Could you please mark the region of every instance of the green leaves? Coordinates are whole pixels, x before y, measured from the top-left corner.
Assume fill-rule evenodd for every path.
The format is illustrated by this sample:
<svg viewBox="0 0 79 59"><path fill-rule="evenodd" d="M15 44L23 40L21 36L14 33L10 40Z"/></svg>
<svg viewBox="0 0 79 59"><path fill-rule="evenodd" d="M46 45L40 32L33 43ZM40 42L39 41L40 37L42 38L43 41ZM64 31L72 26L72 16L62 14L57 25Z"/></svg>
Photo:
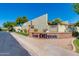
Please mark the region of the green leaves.
<svg viewBox="0 0 79 59"><path fill-rule="evenodd" d="M19 16L16 20L16 22L18 25L22 24L22 18L20 17Z"/></svg>
<svg viewBox="0 0 79 59"><path fill-rule="evenodd" d="M62 22L59 18L57 18L52 21L52 25L56 25Z"/></svg>
<svg viewBox="0 0 79 59"><path fill-rule="evenodd" d="M73 25L78 26L79 26L79 21L78 21Z"/></svg>
<svg viewBox="0 0 79 59"><path fill-rule="evenodd" d="M73 4L74 10L78 15L79 13L79 3L75 3Z"/></svg>
<svg viewBox="0 0 79 59"><path fill-rule="evenodd" d="M15 22L6 22L2 25L7 28L12 26L16 26L19 25L20 26L24 23L28 21L27 17L25 16L21 17L18 17Z"/></svg>
<svg viewBox="0 0 79 59"><path fill-rule="evenodd" d="M23 23L28 21L27 17L25 16L22 17Z"/></svg>
<svg viewBox="0 0 79 59"><path fill-rule="evenodd" d="M18 17L16 20L17 25L21 25L20 26L24 23L28 21L29 20L25 17L27 16L22 16L24 17Z"/></svg>
<svg viewBox="0 0 79 59"><path fill-rule="evenodd" d="M14 22L6 22L2 25L7 28L11 26L16 26L16 23Z"/></svg>

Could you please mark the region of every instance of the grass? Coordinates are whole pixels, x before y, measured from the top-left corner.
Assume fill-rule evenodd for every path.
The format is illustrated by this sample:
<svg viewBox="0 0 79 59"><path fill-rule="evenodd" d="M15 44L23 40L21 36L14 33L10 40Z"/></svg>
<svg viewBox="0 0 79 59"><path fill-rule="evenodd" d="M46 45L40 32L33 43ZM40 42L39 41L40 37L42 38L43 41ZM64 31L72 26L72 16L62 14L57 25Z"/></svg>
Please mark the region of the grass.
<svg viewBox="0 0 79 59"><path fill-rule="evenodd" d="M75 39L77 40L73 40L75 41L73 42L75 46L77 54L78 52L79 54L79 39Z"/></svg>
<svg viewBox="0 0 79 59"><path fill-rule="evenodd" d="M8 31L8 29L6 28L1 28L1 31Z"/></svg>
<svg viewBox="0 0 79 59"><path fill-rule="evenodd" d="M27 33L20 32L15 32L17 33L25 36L29 36L28 35Z"/></svg>

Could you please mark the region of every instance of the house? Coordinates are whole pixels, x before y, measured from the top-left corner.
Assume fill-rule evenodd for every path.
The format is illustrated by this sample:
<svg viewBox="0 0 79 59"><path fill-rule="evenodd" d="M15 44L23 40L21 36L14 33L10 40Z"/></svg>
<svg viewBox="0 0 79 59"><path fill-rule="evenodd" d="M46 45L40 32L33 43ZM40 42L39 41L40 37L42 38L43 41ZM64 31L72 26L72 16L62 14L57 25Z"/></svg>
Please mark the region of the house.
<svg viewBox="0 0 79 59"><path fill-rule="evenodd" d="M46 14L42 16L41 16L31 20L32 21L29 21L23 24L22 28L27 30L28 32L31 31L29 32L35 31L42 32L47 29L48 29L48 26L49 28L47 21L48 23L48 15Z"/></svg>
<svg viewBox="0 0 79 59"><path fill-rule="evenodd" d="M69 25L68 26L68 22L62 22L61 24L55 25L48 25L48 14L44 14L46 15L43 15L34 19L32 19L32 20L27 22L23 24L22 28L27 30L28 31L34 31L36 28L38 31L39 32L44 32L44 30L48 30L50 32L67 32L67 29Z"/></svg>
<svg viewBox="0 0 79 59"><path fill-rule="evenodd" d="M76 31L79 32L79 27L77 25L76 27Z"/></svg>
<svg viewBox="0 0 79 59"><path fill-rule="evenodd" d="M69 26L68 22L62 22L61 24L55 25L49 25L48 22L48 14L44 14L46 15L43 15L34 19L32 19L32 20L27 22L23 24L22 28L27 30L29 32L35 32L33 31L43 32L47 31L48 32L60 32L58 33L64 32L68 32L68 26Z"/></svg>
<svg viewBox="0 0 79 59"><path fill-rule="evenodd" d="M45 14L43 15L33 19L32 20L27 22L23 24L22 29L26 29L28 33L32 33L29 35L35 37L39 37L42 38L40 37L47 38L67 38L72 37L71 28L70 29L71 25L69 24L67 23L69 22L61 22L61 24L55 25L49 25L48 22L48 14Z"/></svg>
<svg viewBox="0 0 79 59"><path fill-rule="evenodd" d="M14 26L16 27L12 27L14 28L16 32L18 32L22 31L22 30L21 26Z"/></svg>
<svg viewBox="0 0 79 59"><path fill-rule="evenodd" d="M60 33L64 32L68 32L68 25L66 24L60 24L56 25L49 25L49 31L52 32L56 32Z"/></svg>

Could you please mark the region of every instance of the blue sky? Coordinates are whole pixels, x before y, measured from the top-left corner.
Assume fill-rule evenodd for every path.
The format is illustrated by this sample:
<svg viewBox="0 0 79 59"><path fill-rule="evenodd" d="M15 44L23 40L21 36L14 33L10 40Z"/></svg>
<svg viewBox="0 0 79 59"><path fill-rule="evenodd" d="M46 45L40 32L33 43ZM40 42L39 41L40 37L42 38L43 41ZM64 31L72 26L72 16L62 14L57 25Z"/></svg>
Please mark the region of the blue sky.
<svg viewBox="0 0 79 59"><path fill-rule="evenodd" d="M50 3L52 4L48 3L49 4L41 3L37 4L39 3L36 4L32 3L26 4L28 3L21 3L17 4L13 3L14 4L10 3L4 4L6 3L2 4L4 3L0 4L0 25L1 27L3 23L7 21L15 21L18 16L22 16L20 17L24 16L28 16L26 17L30 20L37 17L42 15L46 13L48 13L48 20L50 21L54 19L55 18L59 18L64 21L69 21L67 22L73 23L79 20L79 15L75 13L73 9L73 5L71 4L69 4L65 3L67 4L62 3L64 4L60 3L61 4L55 3Z"/></svg>

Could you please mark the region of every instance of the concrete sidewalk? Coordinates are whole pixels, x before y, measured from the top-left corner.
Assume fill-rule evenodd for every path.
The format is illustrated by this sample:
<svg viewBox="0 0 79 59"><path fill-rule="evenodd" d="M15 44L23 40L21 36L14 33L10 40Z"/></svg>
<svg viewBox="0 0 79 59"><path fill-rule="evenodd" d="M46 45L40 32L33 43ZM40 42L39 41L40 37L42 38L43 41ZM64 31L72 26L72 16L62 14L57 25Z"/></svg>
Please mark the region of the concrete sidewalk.
<svg viewBox="0 0 79 59"><path fill-rule="evenodd" d="M61 48L57 46L53 45L51 41L53 40L47 40L43 39L44 40L40 39L37 39L29 37L28 37L21 35L20 35L16 33L11 33L11 34L22 46L23 47L27 50L28 50L29 53L34 56L75 56L79 55L79 54L76 53L72 51L67 50L63 48ZM50 42L51 42L51 43L50 43Z"/></svg>

